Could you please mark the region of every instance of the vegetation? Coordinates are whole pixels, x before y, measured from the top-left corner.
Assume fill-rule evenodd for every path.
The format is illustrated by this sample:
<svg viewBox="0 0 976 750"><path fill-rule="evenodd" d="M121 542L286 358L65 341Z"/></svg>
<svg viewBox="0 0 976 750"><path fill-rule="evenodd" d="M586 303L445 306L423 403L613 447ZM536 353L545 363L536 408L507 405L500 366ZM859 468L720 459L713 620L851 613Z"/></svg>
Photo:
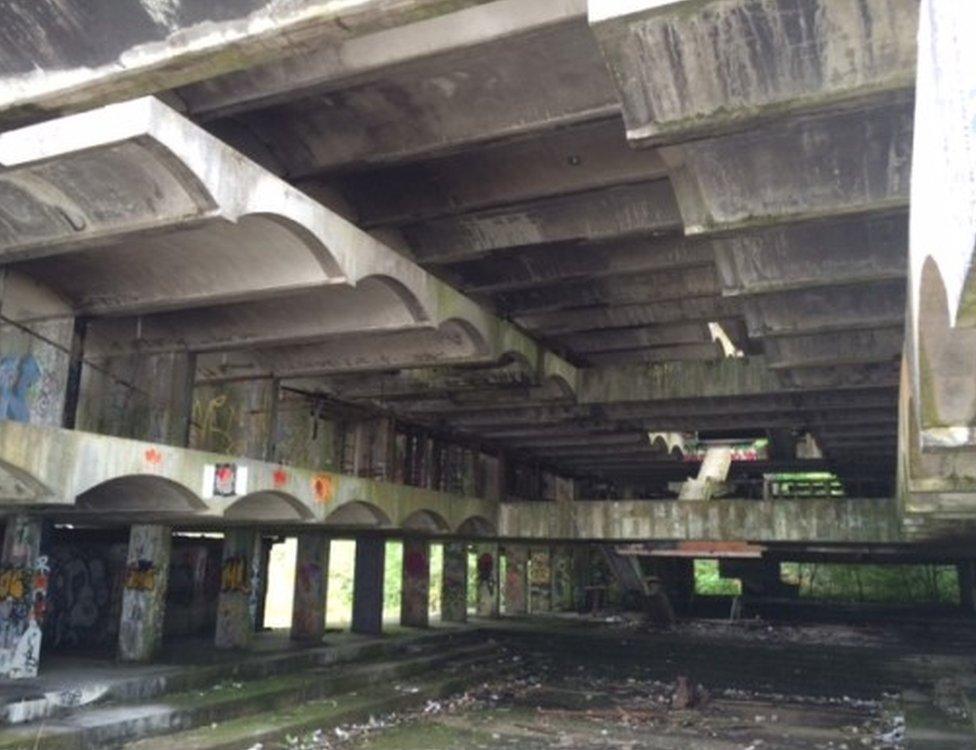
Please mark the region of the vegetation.
<svg viewBox="0 0 976 750"><path fill-rule="evenodd" d="M954 605L959 603L959 596L957 572L954 566L920 565L879 565L796 563L783 563L782 568L782 580L800 585L800 595L804 597L878 603L912 603L925 602Z"/></svg>

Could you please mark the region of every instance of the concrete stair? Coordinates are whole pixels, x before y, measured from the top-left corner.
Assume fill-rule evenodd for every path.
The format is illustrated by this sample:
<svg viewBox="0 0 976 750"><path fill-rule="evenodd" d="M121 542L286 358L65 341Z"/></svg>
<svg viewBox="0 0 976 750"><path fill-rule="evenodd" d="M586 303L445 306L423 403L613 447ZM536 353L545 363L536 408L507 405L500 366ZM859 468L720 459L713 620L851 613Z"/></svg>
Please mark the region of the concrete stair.
<svg viewBox="0 0 976 750"><path fill-rule="evenodd" d="M341 654L330 648L312 648L291 653L250 657L217 667L190 668L168 677L164 684L147 679L140 685L119 683L99 701L76 707L61 706L49 716L0 730L0 750L84 750L127 746L153 748L192 748L245 747L277 737L334 726L413 706L454 692L499 665L498 647L473 632L374 642Z"/></svg>

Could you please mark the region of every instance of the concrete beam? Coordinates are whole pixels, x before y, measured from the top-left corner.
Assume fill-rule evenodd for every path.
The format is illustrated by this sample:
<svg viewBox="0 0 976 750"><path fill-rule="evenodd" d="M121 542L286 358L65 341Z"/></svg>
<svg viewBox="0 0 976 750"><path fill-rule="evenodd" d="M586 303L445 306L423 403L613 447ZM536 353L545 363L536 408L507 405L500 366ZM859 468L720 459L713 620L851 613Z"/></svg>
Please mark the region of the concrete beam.
<svg viewBox="0 0 976 750"><path fill-rule="evenodd" d="M608 328L619 328L696 321L708 322L731 318L742 314L742 301L733 298L704 297L689 299L681 299L665 302L537 313L516 316L514 320L524 328L551 336L582 331L595 331Z"/></svg>
<svg viewBox="0 0 976 750"><path fill-rule="evenodd" d="M513 207L487 210L403 226L401 231L419 263L438 264L472 259L503 249L558 241L611 239L620 235L671 232L681 228L681 218L668 180L655 180L542 199Z"/></svg>
<svg viewBox="0 0 976 750"><path fill-rule="evenodd" d="M868 284L855 284L840 286L829 286L759 295L743 299L742 307L751 337L785 336L825 333L852 330L894 328L904 325L905 285L904 281L887 281Z"/></svg>
<svg viewBox="0 0 976 750"><path fill-rule="evenodd" d="M913 116L910 100L879 105L854 112L836 112L781 122L772 125L665 148L659 151L668 165L687 234L694 235L723 230L752 228L777 223L878 211L904 210L908 204Z"/></svg>
<svg viewBox="0 0 976 750"><path fill-rule="evenodd" d="M225 303L312 287L323 296L339 288L340 299L316 304L293 300L276 310L210 312L202 322L214 328L201 334L196 316L176 314L149 322L153 350L188 348L199 350L286 341L289 328L300 340L357 331L355 324L370 320L387 333L385 352L371 365L369 345L346 339L328 348L300 345L274 355L283 359L282 374L301 375L333 369L425 363L447 359L492 361L513 350L533 361L545 357L573 381L572 367L541 350L525 336L377 240L240 155L155 99L143 98L0 134L0 164L12 212L0 224L0 262L35 258L29 270L64 291L84 310L85 299L99 298L98 311ZM143 322L136 322L133 338L105 345L117 351L139 350ZM137 241L151 254L151 269L124 244ZM304 325L285 326L296 318L294 304L304 309ZM389 330L409 330L394 346ZM27 222L15 219L21 212L32 218Z"/></svg>
<svg viewBox="0 0 976 750"><path fill-rule="evenodd" d="M799 367L827 367L839 365L880 362L895 362L900 359L904 343L904 327L900 325L895 327L854 331L838 331L829 333L770 338L763 340L768 365L775 370Z"/></svg>
<svg viewBox="0 0 976 750"><path fill-rule="evenodd" d="M567 281L545 286L494 294L493 299L498 309L508 316L519 316L581 307L630 305L654 302L664 302L699 297L713 297L721 291L714 265L697 267L636 273L600 279L590 279L573 282Z"/></svg>
<svg viewBox="0 0 976 750"><path fill-rule="evenodd" d="M908 221L903 211L890 215L845 217L834 221L801 223L756 229L747 233L717 238L712 241L724 295L751 295L772 292L844 284L901 280L907 275Z"/></svg>
<svg viewBox="0 0 976 750"><path fill-rule="evenodd" d="M496 502L338 474L280 465L245 458L81 432L4 421L0 423L0 500L10 512L19 507L43 508L52 515L73 521L86 520L107 523L176 523L203 528L242 524L334 529L362 528L387 530L402 526L411 515L423 510L445 519L452 531L472 517L495 519ZM225 466L231 478L222 483L215 483L217 469Z"/></svg>
<svg viewBox="0 0 976 750"><path fill-rule="evenodd" d="M801 0L785 5L775 0L722 0L657 2L653 0L589 0L589 19L621 97L629 141L639 145L689 139L713 132L740 129L761 120L852 103L909 88L914 80L917 0Z"/></svg>
<svg viewBox="0 0 976 750"><path fill-rule="evenodd" d="M715 262L715 255L710 242L674 235L626 236L595 243L573 241L514 248L508 253L493 254L487 258L456 263L442 267L443 276L470 293L485 294L513 291L542 285L707 265Z"/></svg>
<svg viewBox="0 0 976 750"><path fill-rule="evenodd" d="M803 541L843 542L850 541L893 542L901 539L896 505L890 498L879 499L758 501L752 500L713 500L706 503L687 503L651 500L617 501L577 501L568 505L569 528L577 529L576 539L593 539L698 541L705 540L768 542ZM550 503L506 503L501 506L501 533L524 538L559 538L558 527L567 528L566 520L557 518Z"/></svg>
<svg viewBox="0 0 976 750"><path fill-rule="evenodd" d="M622 136L623 125L618 117L565 128L534 137L488 144L461 153L408 164L358 172L338 179L341 191L354 207L360 225L367 228L400 224L528 201L555 195L593 190L628 183L667 178L664 162L653 149L634 153ZM318 181L314 178L297 179L298 187L315 197Z"/></svg>
<svg viewBox="0 0 976 750"><path fill-rule="evenodd" d="M332 0L313 0L284 8L270 0L254 0L231 7L217 0L165 6L146 0L120 5L106 0L93 3L38 1L21 8L7 7L0 19L2 49L0 114L7 122L76 110L151 93L254 65L285 55L298 55L345 39L449 11L474 2L435 0L358 0L338 4Z"/></svg>

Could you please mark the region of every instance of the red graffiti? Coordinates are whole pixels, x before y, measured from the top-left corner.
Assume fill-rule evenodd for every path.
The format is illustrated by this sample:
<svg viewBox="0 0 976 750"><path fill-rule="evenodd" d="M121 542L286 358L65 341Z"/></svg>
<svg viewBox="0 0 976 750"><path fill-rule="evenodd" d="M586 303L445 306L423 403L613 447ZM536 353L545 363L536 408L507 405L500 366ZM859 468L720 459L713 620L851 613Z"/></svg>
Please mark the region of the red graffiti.
<svg viewBox="0 0 976 750"><path fill-rule="evenodd" d="M317 501L321 503L327 503L332 500L334 490L333 485L332 476L328 474L323 473L315 475L313 482L313 488Z"/></svg>
<svg viewBox="0 0 976 750"><path fill-rule="evenodd" d="M145 451L144 456L146 462L151 465L156 466L160 465L163 460L163 454L155 448L150 448Z"/></svg>
<svg viewBox="0 0 976 750"><path fill-rule="evenodd" d="M287 484L289 477L288 473L280 467L273 474L273 482L275 487L278 488L282 487Z"/></svg>

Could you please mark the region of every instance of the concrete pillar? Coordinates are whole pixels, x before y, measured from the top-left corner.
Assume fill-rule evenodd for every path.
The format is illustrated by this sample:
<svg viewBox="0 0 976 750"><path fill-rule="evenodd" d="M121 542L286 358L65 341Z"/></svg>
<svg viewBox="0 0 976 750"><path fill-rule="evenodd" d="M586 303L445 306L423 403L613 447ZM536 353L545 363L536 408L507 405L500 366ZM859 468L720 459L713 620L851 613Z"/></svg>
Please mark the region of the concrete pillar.
<svg viewBox="0 0 976 750"><path fill-rule="evenodd" d="M402 581L401 592L401 624L405 626L418 627L428 627L429 620L430 543L426 539L408 538L403 543Z"/></svg>
<svg viewBox="0 0 976 750"><path fill-rule="evenodd" d="M253 530L241 529L226 532L223 551L220 594L218 598L215 646L222 649L243 648L249 645L254 631L256 610L254 606L255 590L255 570L258 566L260 534Z"/></svg>
<svg viewBox="0 0 976 750"><path fill-rule="evenodd" d="M275 540L265 539L259 534L256 541L256 550L251 569L251 590L249 600L249 609L252 625L255 632L260 632L264 629L265 609L267 594L271 548Z"/></svg>
<svg viewBox="0 0 976 750"><path fill-rule="evenodd" d="M529 589L530 595L529 610L533 613L543 613L552 611L552 580L551 557L549 548L534 548L530 550L529 565Z"/></svg>
<svg viewBox="0 0 976 750"><path fill-rule="evenodd" d="M361 634L378 635L382 633L384 589L385 540L377 537L358 537L356 543L353 600L352 631Z"/></svg>
<svg viewBox="0 0 976 750"><path fill-rule="evenodd" d="M131 526L123 591L122 608L119 635L119 659L123 661L146 662L151 661L161 644L165 611L165 604L171 553L171 530L168 526L139 524Z"/></svg>
<svg viewBox="0 0 976 750"><path fill-rule="evenodd" d="M41 519L18 515L7 519L0 563L0 678L13 679L36 677L38 669L49 572L46 556L41 554L43 524Z"/></svg>
<svg viewBox="0 0 976 750"><path fill-rule="evenodd" d="M468 547L466 542L445 542L443 546L443 565L441 603L441 620L447 622L466 622L467 618L468 562Z"/></svg>
<svg viewBox="0 0 976 750"><path fill-rule="evenodd" d="M297 546L291 636L293 640L317 643L321 641L325 633L325 623L329 561L330 538L321 532L306 532L298 535Z"/></svg>
<svg viewBox="0 0 976 750"><path fill-rule="evenodd" d="M499 578L500 560L498 544L481 544L476 547L477 595L477 614L482 617L498 618L499 614L500 593Z"/></svg>
<svg viewBox="0 0 976 750"><path fill-rule="evenodd" d="M509 615L523 615L528 613L528 582L527 578L528 566L528 548L520 545L506 545L505 549L506 563L506 570L504 594L505 613Z"/></svg>
<svg viewBox="0 0 976 750"><path fill-rule="evenodd" d="M976 564L972 561L964 561L957 564L958 583L960 592L960 606L962 611L968 614L976 614Z"/></svg>
<svg viewBox="0 0 976 750"><path fill-rule="evenodd" d="M550 563L552 575L551 582L551 601L553 611L570 611L574 609L574 598L572 568L573 564L571 547L566 546L551 547L551 556Z"/></svg>

